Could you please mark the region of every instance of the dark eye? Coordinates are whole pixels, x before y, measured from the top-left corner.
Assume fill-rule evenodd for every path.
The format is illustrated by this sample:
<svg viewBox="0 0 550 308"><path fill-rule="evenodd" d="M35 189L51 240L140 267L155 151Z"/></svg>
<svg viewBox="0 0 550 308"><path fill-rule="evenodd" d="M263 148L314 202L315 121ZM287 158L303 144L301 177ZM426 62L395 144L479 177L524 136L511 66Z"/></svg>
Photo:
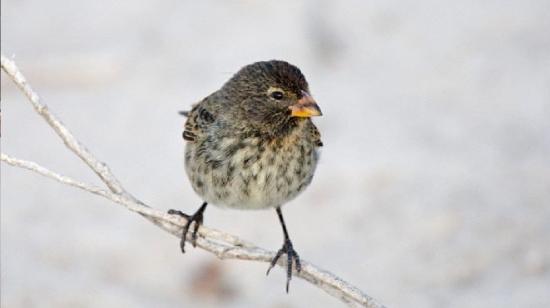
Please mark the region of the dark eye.
<svg viewBox="0 0 550 308"><path fill-rule="evenodd" d="M284 96L283 92L279 91L275 91L271 93L271 97L277 100L281 100Z"/></svg>

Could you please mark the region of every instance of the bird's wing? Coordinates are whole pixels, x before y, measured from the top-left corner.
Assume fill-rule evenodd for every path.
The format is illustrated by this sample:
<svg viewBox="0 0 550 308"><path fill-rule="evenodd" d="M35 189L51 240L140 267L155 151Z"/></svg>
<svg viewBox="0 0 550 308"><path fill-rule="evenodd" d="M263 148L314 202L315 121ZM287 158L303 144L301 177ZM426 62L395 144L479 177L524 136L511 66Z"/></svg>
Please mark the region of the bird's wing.
<svg viewBox="0 0 550 308"><path fill-rule="evenodd" d="M184 140L192 142L203 136L208 128L215 120L212 110L211 112L208 107L207 99L206 99L194 105L190 111L184 114L187 118L182 136Z"/></svg>

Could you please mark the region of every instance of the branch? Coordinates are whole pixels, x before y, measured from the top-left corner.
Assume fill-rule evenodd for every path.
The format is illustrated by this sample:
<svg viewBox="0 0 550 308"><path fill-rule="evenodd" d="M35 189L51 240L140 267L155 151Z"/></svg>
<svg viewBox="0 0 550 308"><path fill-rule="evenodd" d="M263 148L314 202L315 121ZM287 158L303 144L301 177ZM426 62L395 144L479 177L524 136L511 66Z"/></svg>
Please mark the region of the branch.
<svg viewBox="0 0 550 308"><path fill-rule="evenodd" d="M14 61L11 61L2 54L1 57L1 67L11 78L14 82L25 95L34 108L37 113L43 117L46 121L60 137L68 148L84 161L101 179L114 193L126 193L122 186L110 171L107 165L99 161L89 152L85 146L81 144L67 128L49 111L47 106L41 103L38 95L33 90L17 67Z"/></svg>
<svg viewBox="0 0 550 308"><path fill-rule="evenodd" d="M29 170L67 185L73 186L97 195L119 204L131 211L139 214L169 233L181 237L181 229L187 221L183 218L171 215L148 206L126 191L121 184L112 173L107 165L94 157L74 136L50 111L48 107L40 102L39 96L33 90L13 61L1 54L1 67L25 95L33 106L36 112L42 116L64 142L66 146L86 163L99 177L108 188L108 190L67 177L49 170L33 162L11 157L3 153L1 155L1 161L13 166ZM270 262L276 253L256 246L230 234L203 226L200 226L198 233L197 246L214 254L221 259L235 259ZM299 273L295 272L295 275L307 281L351 306L378 308L384 307L371 297L354 286L333 274L314 265L302 259L302 268ZM286 267L286 258L281 258L278 264Z"/></svg>

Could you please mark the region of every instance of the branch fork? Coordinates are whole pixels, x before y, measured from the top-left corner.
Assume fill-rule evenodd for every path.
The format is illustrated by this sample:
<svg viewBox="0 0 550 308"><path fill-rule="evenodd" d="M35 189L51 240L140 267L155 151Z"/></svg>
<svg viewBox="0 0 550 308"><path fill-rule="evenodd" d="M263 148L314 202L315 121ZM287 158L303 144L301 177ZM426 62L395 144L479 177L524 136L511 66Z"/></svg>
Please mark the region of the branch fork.
<svg viewBox="0 0 550 308"><path fill-rule="evenodd" d="M67 147L95 172L108 189L79 181L70 177L54 172L34 162L20 159L1 153L0 161L13 166L29 170L55 180L63 184L69 185L100 196L115 203L119 204L131 211L139 214L165 231L179 237L187 221L184 217L176 217L165 212L152 208L129 193L117 179L106 164L98 160L41 101L39 96L32 88L13 61L1 54L1 68L7 74L26 97L36 111L58 135ZM197 246L202 249L214 254L221 259L235 259L257 261L269 263L275 257L275 252L266 250L225 232L201 226L198 231ZM384 306L371 297L354 286L328 271L322 269L304 260L301 260L301 271L294 274L352 307L382 308ZM277 264L286 268L286 259L281 257Z"/></svg>

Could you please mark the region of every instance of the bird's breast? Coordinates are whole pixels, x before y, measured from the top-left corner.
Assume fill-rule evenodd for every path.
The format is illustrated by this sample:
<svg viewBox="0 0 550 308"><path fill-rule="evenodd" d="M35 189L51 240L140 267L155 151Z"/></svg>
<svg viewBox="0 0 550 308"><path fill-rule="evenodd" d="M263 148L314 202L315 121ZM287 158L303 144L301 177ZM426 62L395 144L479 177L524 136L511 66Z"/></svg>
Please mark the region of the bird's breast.
<svg viewBox="0 0 550 308"><path fill-rule="evenodd" d="M186 148L186 170L195 191L208 202L221 206L246 209L256 209L280 206L295 197L307 187L311 181L317 164L318 156L317 149L314 143L305 136L298 134L290 134L284 138L266 139L258 137L241 138L237 137L227 137L215 139L206 139L200 142L189 143Z"/></svg>

